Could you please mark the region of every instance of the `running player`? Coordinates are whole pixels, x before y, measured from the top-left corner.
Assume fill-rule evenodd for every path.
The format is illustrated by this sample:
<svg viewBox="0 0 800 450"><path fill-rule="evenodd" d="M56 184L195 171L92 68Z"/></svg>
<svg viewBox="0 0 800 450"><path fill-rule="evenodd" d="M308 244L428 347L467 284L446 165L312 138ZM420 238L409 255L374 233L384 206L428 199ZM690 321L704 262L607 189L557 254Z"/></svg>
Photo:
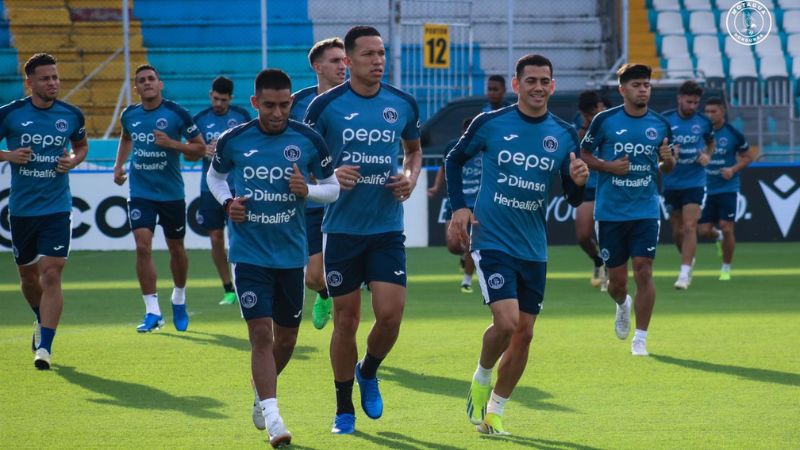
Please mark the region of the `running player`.
<svg viewBox="0 0 800 450"><path fill-rule="evenodd" d="M660 225L660 204L656 182L659 170L669 172L676 164L669 145L672 138L670 123L647 107L651 92L650 78L652 69L642 64L625 64L618 71L619 91L623 98L623 105L603 111L595 116L581 144L581 155L591 169L598 172L594 218L597 223L599 246L609 274L608 294L616 302L615 333L619 339L626 339L630 330L630 310L633 302L628 292L628 258L632 259L636 291L635 297L636 327L631 349L633 355L647 356L646 343L647 332L655 301L655 290L652 278L652 264L655 257Z"/></svg>
<svg viewBox="0 0 800 450"><path fill-rule="evenodd" d="M334 299L333 330L330 347L337 401L337 408L332 433L343 434L354 433L355 423L352 390L355 376L361 392L361 405L368 417L376 419L382 416L383 406L376 375L377 369L397 340L406 297L406 262L403 229L403 202L408 199L416 184L422 161L417 104L413 97L382 81L386 58L383 42L378 31L373 27L357 26L350 29L344 39L347 65L351 74L350 80L315 98L308 109L306 119L326 140L337 168L336 175L343 191L339 199L326 208L322 229L325 234L324 254L327 286ZM360 321L361 282L368 283L372 296L372 305L376 320L370 332L364 359L357 362L356 332ZM403 167L398 171L397 162L401 141L404 152Z"/></svg>
<svg viewBox="0 0 800 450"><path fill-rule="evenodd" d="M512 86L520 99L517 104L478 116L446 159L448 191L454 212L450 230L466 247L470 239L468 228L472 225L471 247L485 304L489 305L494 320L484 333L480 357L467 400L467 416L479 432L489 434L508 434L502 423L504 408L527 365L534 324L543 302L546 277L547 245L545 216L551 180L559 173L567 201L575 207L580 204L589 172L585 163L576 157L579 141L574 127L548 112L548 100L555 89L551 61L540 55L526 55L518 60ZM468 208L463 195L462 168L471 157L483 160L483 174L474 213ZM500 363L496 386L491 388L492 370L499 359Z"/></svg>
<svg viewBox="0 0 800 450"><path fill-rule="evenodd" d="M52 342L63 310L63 294L61 286L61 277L70 249L72 200L70 192L68 172L84 160L88 151L83 113L73 105L57 100L60 87L56 58L46 53L36 53L24 65L26 87L32 92L30 96L0 107L0 140L5 139L10 151L0 151L0 161L9 161L11 169L11 189L8 207L13 255L18 268L22 293L36 316L32 341L35 368L42 370L49 369L51 364Z"/></svg>
<svg viewBox="0 0 800 450"><path fill-rule="evenodd" d="M309 62L316 75L318 84L298 91L293 96L293 101L290 117L295 120L302 121L309 105L314 98L330 89L343 83L346 73L344 43L338 38L330 38L317 42L308 53ZM306 229L308 236L309 261L306 268L305 283L306 287L318 293L312 310L312 323L316 329L322 329L330 318L332 303L325 282L323 267L322 245L323 239L321 228L324 212L323 205L310 201L306 201Z"/></svg>
<svg viewBox="0 0 800 450"><path fill-rule="evenodd" d="M289 119L289 113L292 101L290 78L280 70L268 69L259 73L255 81L255 92L250 102L258 111L258 119L236 127L223 134L218 140L214 160L207 176L208 185L213 195L224 207L232 222L230 230L230 259L233 265L234 278L242 314L247 323L252 352L251 370L260 410L273 447L285 445L292 439L279 413L276 394L278 375L288 363L294 349L303 308L303 269L308 259L304 214L306 197L325 203L336 200L339 190L325 142L309 126ZM229 173L238 196L234 199L227 183ZM309 184L306 176L313 173L320 184Z"/></svg>
<svg viewBox="0 0 800 450"><path fill-rule="evenodd" d="M196 115L193 119L198 128L203 135L206 143L206 152L202 161L203 167L200 186L201 200L201 206L197 216L199 222L207 231L210 239L212 260L223 284L224 295L219 305L228 305L238 303L231 278L225 247L224 229L226 220L225 213L221 206L211 194L206 181L206 174L213 158L217 140L224 131L252 119L247 110L231 104L234 86L232 79L223 76L219 76L213 80L209 97L211 101L211 107L207 108Z"/></svg>
<svg viewBox="0 0 800 450"><path fill-rule="evenodd" d="M678 108L662 114L669 121L676 145L677 163L674 170L663 177L663 193L666 206L669 213L673 239L681 256L681 264L679 276L674 285L676 289L687 290L691 282L697 243L697 227L706 186L706 173L705 168L714 152L715 144L711 122L703 115L697 112L703 90L696 82L687 79L678 90Z"/></svg>
<svg viewBox="0 0 800 450"><path fill-rule="evenodd" d="M699 224L699 234L703 237L716 240L719 256L723 257L719 280L728 282L731 277L731 265L735 246L734 225L736 220L737 200L740 182L739 173L758 157L758 149L751 148L743 135L725 120L726 108L721 98L713 97L706 101L704 110L705 114L712 122L716 144L715 152L706 168L707 174L706 198ZM719 228L714 227L718 223Z"/></svg>
<svg viewBox="0 0 800 450"><path fill-rule="evenodd" d="M159 305L156 284L157 274L152 258L152 240L157 222L162 227L170 255L170 265L174 286L171 298L174 325L178 331L186 331L189 320L185 303L185 290L188 268L188 260L183 241L186 230L186 209L183 179L180 170L180 154L188 160L197 160L203 157L206 150L203 138L188 112L177 104L162 97L163 84L156 69L150 65L140 65L135 72L135 88L142 102L126 108L121 117L122 130L114 170L114 182L121 186L127 179L125 165L131 155L130 170L131 175L130 196L128 203L130 224L136 244L136 270L146 309L143 321L137 327L137 332L148 332L161 327L164 323ZM183 136L188 142L181 142Z"/></svg>

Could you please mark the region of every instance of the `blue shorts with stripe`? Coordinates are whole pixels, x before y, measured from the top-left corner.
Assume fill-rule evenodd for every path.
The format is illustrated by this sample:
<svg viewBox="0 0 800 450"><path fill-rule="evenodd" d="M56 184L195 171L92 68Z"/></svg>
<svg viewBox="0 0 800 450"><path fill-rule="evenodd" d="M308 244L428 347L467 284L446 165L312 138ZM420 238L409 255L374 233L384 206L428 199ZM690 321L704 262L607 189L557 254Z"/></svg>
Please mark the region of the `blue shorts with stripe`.
<svg viewBox="0 0 800 450"><path fill-rule="evenodd" d="M43 256L67 258L69 253L72 229L70 212L62 212L40 216L9 216L9 222L11 230L12 251L17 265L24 266L34 264Z"/></svg>
<svg viewBox="0 0 800 450"><path fill-rule="evenodd" d="M373 281L386 282L406 287L406 271L405 236L401 231L370 235L330 234L324 234L324 263L326 274L326 283L330 294L335 297L345 295L359 289L362 283L369 283Z"/></svg>
<svg viewBox="0 0 800 450"><path fill-rule="evenodd" d="M520 311L535 315L539 314L543 303L546 281L546 262L529 261L511 256L504 252L496 250L475 250L471 253L476 267L479 281L485 304L491 304L498 300L517 299Z"/></svg>
<svg viewBox="0 0 800 450"><path fill-rule="evenodd" d="M629 258L636 257L655 258L660 229L660 221L656 219L644 219L638 220L614 222L608 221L596 221L596 228L600 250L600 255L607 267L612 268L626 264Z"/></svg>
<svg viewBox="0 0 800 450"><path fill-rule="evenodd" d="M305 289L303 268L285 269L275 269L244 263L232 263L235 289L238 297L242 314L245 320L269 317L277 324L284 327L295 328L299 326L302 318L303 302Z"/></svg>
<svg viewBox="0 0 800 450"><path fill-rule="evenodd" d="M214 230L219 230L224 229L227 218L223 208L209 191L201 191L200 202L200 207L197 213L197 221L204 229L209 231Z"/></svg>
<svg viewBox="0 0 800 450"><path fill-rule="evenodd" d="M131 229L146 228L155 233L156 224L161 225L166 239L183 239L186 232L186 205L184 200L166 201L156 201L140 198L130 198L128 202L129 220Z"/></svg>
<svg viewBox="0 0 800 450"><path fill-rule="evenodd" d="M736 218L737 204L737 192L727 192L729 193L712 194L707 196L705 202L699 223L718 223L721 221L735 222Z"/></svg>

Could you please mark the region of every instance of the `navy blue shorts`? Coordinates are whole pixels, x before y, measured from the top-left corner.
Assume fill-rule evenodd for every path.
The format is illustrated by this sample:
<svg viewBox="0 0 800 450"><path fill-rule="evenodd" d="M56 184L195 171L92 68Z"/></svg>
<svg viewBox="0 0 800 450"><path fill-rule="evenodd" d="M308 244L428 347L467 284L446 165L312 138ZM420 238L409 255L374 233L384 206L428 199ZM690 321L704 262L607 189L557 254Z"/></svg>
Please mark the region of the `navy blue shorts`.
<svg viewBox="0 0 800 450"><path fill-rule="evenodd" d="M233 278L243 317L247 320L269 317L277 324L284 327L295 328L299 326L302 318L304 291L304 268L286 269L273 269L245 263L233 263Z"/></svg>
<svg viewBox="0 0 800 450"><path fill-rule="evenodd" d="M42 256L59 257L67 258L69 253L72 229L71 222L71 211L40 216L9 216L11 232L12 250L17 265L24 266L36 263Z"/></svg>
<svg viewBox="0 0 800 450"><path fill-rule="evenodd" d="M324 263L326 274L326 283L330 294L335 297L345 295L359 289L362 283L368 283L374 281L391 283L405 287L407 280L406 271L405 236L401 231L369 235L331 234L324 234Z"/></svg>
<svg viewBox="0 0 800 450"><path fill-rule="evenodd" d="M305 212L306 222L306 230L309 256L322 252L323 246L323 238L321 228L324 215L324 208L307 208Z"/></svg>
<svg viewBox="0 0 800 450"><path fill-rule="evenodd" d="M676 190L665 190L663 194L667 211L669 213L681 211L683 206L690 204L702 205L705 193L705 189L701 187L697 188L693 188Z"/></svg>
<svg viewBox="0 0 800 450"><path fill-rule="evenodd" d="M699 223L718 223L722 221L736 222L737 198L737 193L732 192L730 193L724 193L709 195L706 198Z"/></svg>
<svg viewBox="0 0 800 450"><path fill-rule="evenodd" d="M131 229L146 228L155 233L156 222L163 228L165 238L170 239L183 239L186 232L186 205L184 200L168 201L156 201L140 198L130 198L128 202L129 220Z"/></svg>
<svg viewBox="0 0 800 450"><path fill-rule="evenodd" d="M630 257L643 257L654 259L660 230L660 221L656 219L643 219L639 220L617 222L605 221L596 221L596 227L601 256L607 267L612 268L626 264Z"/></svg>
<svg viewBox="0 0 800 450"><path fill-rule="evenodd" d="M226 217L223 206L219 204L214 196L208 191L201 191L200 202L200 207L197 213L197 221L205 230L217 230L224 229L227 217Z"/></svg>
<svg viewBox="0 0 800 450"><path fill-rule="evenodd" d="M596 197L596 188L590 188L586 187L584 190L584 194L583 201L586 202L594 202Z"/></svg>
<svg viewBox="0 0 800 450"><path fill-rule="evenodd" d="M490 304L498 300L511 299L517 299L520 311L535 315L539 314L542 307L546 282L546 262L529 261L517 258L496 250L474 250L472 254L485 304Z"/></svg>

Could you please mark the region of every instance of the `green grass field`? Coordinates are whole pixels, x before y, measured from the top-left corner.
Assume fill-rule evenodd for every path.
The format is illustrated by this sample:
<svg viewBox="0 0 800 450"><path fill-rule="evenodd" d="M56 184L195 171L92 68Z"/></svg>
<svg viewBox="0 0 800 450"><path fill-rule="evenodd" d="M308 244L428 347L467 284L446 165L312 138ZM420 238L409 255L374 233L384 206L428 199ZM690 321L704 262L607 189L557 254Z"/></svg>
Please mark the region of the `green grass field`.
<svg viewBox="0 0 800 450"><path fill-rule="evenodd" d="M718 260L710 244L700 247L694 281L689 291L677 292L672 287L678 268L677 252L670 246L661 246L655 268L657 303L648 341L649 359L630 356L630 342L617 341L613 332L614 303L588 284L590 261L575 247L552 247L545 307L537 323L530 363L506 410L505 425L514 435L505 439L478 436L464 416L465 394L478 357L481 334L491 318L478 293L467 295L458 292L457 260L441 248L409 250L409 300L399 342L379 372L386 409L380 421L368 420L356 402L358 432L352 436L332 436L329 432L335 401L327 349L331 326L319 332L310 325L310 294L294 358L279 380L279 405L297 449L454 449L501 448L588 449L800 448L800 244L745 244L738 246L732 282L717 282ZM192 251L188 297L191 321L188 333L174 332L169 312L164 330L140 336L134 330L144 311L134 273L132 252L74 252L64 273L65 309L54 345L53 371L35 371L30 343L33 315L20 295L11 254L3 254L0 275L0 448L43 447L264 448L268 436L252 427L248 340L237 308L217 306L221 291L206 252ZM162 310L168 311L170 287L166 254L157 252ZM372 317L366 300L359 343L361 355Z"/></svg>

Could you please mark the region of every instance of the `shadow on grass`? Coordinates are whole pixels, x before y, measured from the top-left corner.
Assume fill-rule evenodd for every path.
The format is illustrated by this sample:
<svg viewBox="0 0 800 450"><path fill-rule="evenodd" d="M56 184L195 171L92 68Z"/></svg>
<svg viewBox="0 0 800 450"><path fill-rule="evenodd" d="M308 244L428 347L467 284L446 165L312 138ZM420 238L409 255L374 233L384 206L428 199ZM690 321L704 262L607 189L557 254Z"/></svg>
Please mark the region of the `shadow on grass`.
<svg viewBox="0 0 800 450"><path fill-rule="evenodd" d="M544 450L599 450L598 448L569 442L544 439L531 438L522 436L512 435L503 436L501 435L480 435L481 442L487 443L491 441L504 441L528 447Z"/></svg>
<svg viewBox="0 0 800 450"><path fill-rule="evenodd" d="M379 373L379 377L387 381L392 381L410 389L436 395L444 395L466 400L468 390L470 386L469 378L464 380L417 373L391 366L381 366ZM546 402L553 397L546 392L532 387L524 386L517 386L512 396L513 400L531 409L564 412L575 412L572 409Z"/></svg>
<svg viewBox="0 0 800 450"><path fill-rule="evenodd" d="M152 335L181 339L197 343L201 345L215 345L242 351L250 352L251 348L249 340L222 334L193 331L187 331L179 333L155 333ZM304 360L310 359L309 354L317 352L316 347L296 345L291 359Z"/></svg>
<svg viewBox="0 0 800 450"><path fill-rule="evenodd" d="M108 379L78 371L74 367L58 365L54 371L68 382L109 398L88 399L89 401L100 404L130 408L151 410L174 411L201 418L216 419L223 419L228 417L214 410L225 406L221 401L209 397L193 396L179 397L153 387L124 381Z"/></svg>
<svg viewBox="0 0 800 450"><path fill-rule="evenodd" d="M419 450L426 449L449 450L466 450L465 448L436 443L425 441L397 433L387 432L379 432L375 435L368 434L357 430L352 436L362 439L385 448L404 450Z"/></svg>
<svg viewBox="0 0 800 450"><path fill-rule="evenodd" d="M692 360L676 358L670 356L651 354L651 357L660 362L671 364L686 368L735 376L753 381L785 385L793 387L800 387L800 374L787 372L782 372L773 370L712 363L703 361Z"/></svg>

